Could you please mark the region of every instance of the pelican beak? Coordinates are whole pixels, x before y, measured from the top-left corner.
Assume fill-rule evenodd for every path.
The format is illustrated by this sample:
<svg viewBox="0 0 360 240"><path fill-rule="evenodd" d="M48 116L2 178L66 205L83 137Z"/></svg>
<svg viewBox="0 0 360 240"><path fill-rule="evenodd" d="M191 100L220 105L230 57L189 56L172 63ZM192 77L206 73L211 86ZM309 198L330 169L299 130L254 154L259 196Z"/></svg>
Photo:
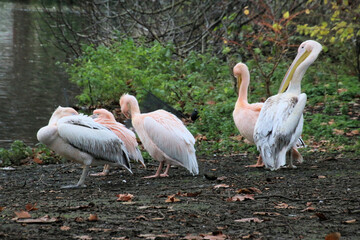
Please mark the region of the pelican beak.
<svg viewBox="0 0 360 240"><path fill-rule="evenodd" d="M284 93L287 88L292 80L294 73L300 64L310 55L311 51L305 50L297 55L287 72L280 86L278 93Z"/></svg>
<svg viewBox="0 0 360 240"><path fill-rule="evenodd" d="M237 86L239 90L242 82L242 81L241 75L237 77Z"/></svg>

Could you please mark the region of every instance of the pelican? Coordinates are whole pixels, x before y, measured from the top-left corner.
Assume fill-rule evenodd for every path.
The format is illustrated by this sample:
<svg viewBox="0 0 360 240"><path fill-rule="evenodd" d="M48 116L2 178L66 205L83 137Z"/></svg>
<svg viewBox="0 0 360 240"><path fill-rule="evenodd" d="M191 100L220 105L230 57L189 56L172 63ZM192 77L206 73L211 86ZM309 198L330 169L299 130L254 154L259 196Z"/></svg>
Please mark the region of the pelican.
<svg viewBox="0 0 360 240"><path fill-rule="evenodd" d="M73 108L63 107L59 106L52 115L47 126L41 128L37 133L37 139L42 143L46 145L58 154L70 160L83 164L83 171L79 181L74 185L64 186L61 188L67 188L86 187L84 183L85 179L88 174L90 165L109 164L111 165L122 166L132 173L130 168L129 159L126 149L122 141L110 130L98 123L94 122L92 118L78 113Z"/></svg>
<svg viewBox="0 0 360 240"><path fill-rule="evenodd" d="M187 129L181 121L174 115L164 110L158 110L153 112L140 114L140 111L137 99L131 95L125 94L120 99L120 104L122 112L127 118L131 118L132 124L141 141L151 157L159 161L160 164L155 174L143 178L167 177L171 165L177 165L182 166L189 170L193 175L199 173L197 161L194 148L195 140L191 133ZM160 174L164 164L168 164L163 174Z"/></svg>
<svg viewBox="0 0 360 240"><path fill-rule="evenodd" d="M112 113L105 109L97 109L93 111L93 115L91 116L94 120L96 122L101 124L109 129L113 132L123 141L128 152L129 158L139 162L145 167L144 161L138 146L134 132L127 128L122 124L116 121L115 117ZM93 176L106 176L109 172L109 165L105 163L104 167L103 172L99 173L91 174Z"/></svg>
<svg viewBox="0 0 360 240"><path fill-rule="evenodd" d="M297 55L285 76L281 84L280 89L278 94L271 97L266 100L263 106L255 126L254 135L254 140L260 153L266 167L275 171L286 164L286 152L295 146L297 140L301 134L303 126L303 111L306 103L307 97L305 93L301 93L301 81L307 69L316 59L322 48L321 44L313 40L309 40L304 42L299 46ZM290 157L289 167L294 167L292 156Z"/></svg>
<svg viewBox="0 0 360 240"><path fill-rule="evenodd" d="M239 90L238 92L238 96L233 113L234 122L240 133L240 134L252 144L254 144L254 137L253 139L255 125L261 110L263 103L255 103L249 104L247 98L247 94L248 88L250 81L250 76L248 68L245 64L240 62L234 66L233 70L233 74L235 78L237 78ZM292 154L295 159L300 162L302 161L302 157L295 147L292 150ZM255 165L250 165L245 167L263 167L264 165L260 154Z"/></svg>

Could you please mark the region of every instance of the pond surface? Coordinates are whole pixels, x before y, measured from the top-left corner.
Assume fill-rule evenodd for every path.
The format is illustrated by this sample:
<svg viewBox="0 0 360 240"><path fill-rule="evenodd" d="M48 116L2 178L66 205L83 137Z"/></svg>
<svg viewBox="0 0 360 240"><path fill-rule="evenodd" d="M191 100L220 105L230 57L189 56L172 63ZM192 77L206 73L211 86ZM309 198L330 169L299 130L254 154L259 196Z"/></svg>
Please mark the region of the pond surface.
<svg viewBox="0 0 360 240"><path fill-rule="evenodd" d="M28 4L13 2L6 2L0 1L0 8L0 120L0 147L7 147L15 140L21 140L32 146L37 143L36 134L39 128L46 125L52 113L57 106L68 106L74 103L74 97L77 93L77 89L73 84L69 83L68 78L64 71L60 66L56 65L57 61L63 62L65 59L65 55L53 46L48 46L44 47L43 43L46 43L46 38L52 37L51 34L38 30L41 23L37 9Z"/></svg>

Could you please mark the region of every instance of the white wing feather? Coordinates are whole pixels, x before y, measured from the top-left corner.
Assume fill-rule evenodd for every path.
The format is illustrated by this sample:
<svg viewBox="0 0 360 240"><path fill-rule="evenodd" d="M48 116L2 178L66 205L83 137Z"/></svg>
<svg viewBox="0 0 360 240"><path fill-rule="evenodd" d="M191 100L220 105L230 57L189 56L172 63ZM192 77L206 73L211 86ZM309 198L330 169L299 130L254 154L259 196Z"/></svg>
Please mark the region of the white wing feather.
<svg viewBox="0 0 360 240"><path fill-rule="evenodd" d="M126 168L131 172L130 167L128 153L122 141L110 130L102 125L97 123L87 116L83 115L76 115L60 118L57 123L59 135L70 144L80 150L90 154L96 158L116 164L117 163L124 166Z"/></svg>
<svg viewBox="0 0 360 240"><path fill-rule="evenodd" d="M279 94L271 97L265 102L255 126L254 135L254 140L263 158L264 164L271 169L277 169L286 164L286 153L296 142L300 136L302 131L303 121L302 113L305 106L306 98L306 94L301 94L298 96L290 96L286 94Z"/></svg>
<svg viewBox="0 0 360 240"><path fill-rule="evenodd" d="M165 113L167 114L161 114L161 117L156 119L149 116L145 117L144 122L144 129L148 135L157 146L160 150L173 159L179 164L183 166L188 169L191 173L195 174L199 174L198 166L196 158L194 144L195 144L195 140L191 133L187 129L180 120L171 114ZM160 109L157 113L161 113Z"/></svg>

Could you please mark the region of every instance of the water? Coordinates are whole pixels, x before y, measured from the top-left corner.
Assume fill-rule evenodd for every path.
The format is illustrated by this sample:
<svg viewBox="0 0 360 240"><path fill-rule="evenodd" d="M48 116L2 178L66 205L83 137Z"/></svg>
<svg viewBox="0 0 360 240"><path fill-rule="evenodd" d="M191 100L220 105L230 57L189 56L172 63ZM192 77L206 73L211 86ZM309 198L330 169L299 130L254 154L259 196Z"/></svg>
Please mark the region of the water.
<svg viewBox="0 0 360 240"><path fill-rule="evenodd" d="M56 62L65 60L64 54L53 46L43 47L43 43L46 37L51 37L50 33L43 32L36 30L40 23L37 11L31 5L15 2L5 2L1 1L0 4L0 147L8 147L10 143L16 140L21 140L32 146L38 142L36 138L36 133L42 126L46 125L52 113L58 105L67 106L74 103L74 97L77 93L77 88L69 82L64 70L59 67Z"/></svg>

